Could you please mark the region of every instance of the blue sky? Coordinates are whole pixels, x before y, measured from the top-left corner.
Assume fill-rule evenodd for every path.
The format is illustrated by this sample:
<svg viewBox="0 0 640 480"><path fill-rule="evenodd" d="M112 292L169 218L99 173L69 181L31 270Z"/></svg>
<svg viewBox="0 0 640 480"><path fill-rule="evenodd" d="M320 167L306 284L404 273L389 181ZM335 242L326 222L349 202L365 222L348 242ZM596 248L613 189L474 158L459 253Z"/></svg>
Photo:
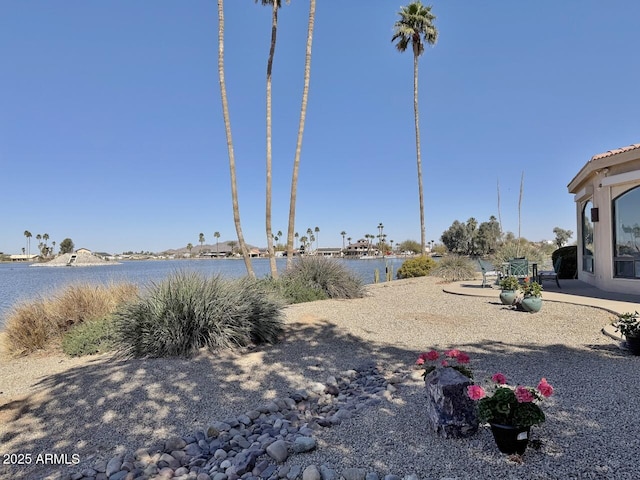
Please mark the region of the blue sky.
<svg viewBox="0 0 640 480"><path fill-rule="evenodd" d="M58 243L69 236L78 247L111 252L170 249L197 243L200 231L214 244L213 231L221 232L221 240L234 239L228 163L217 73L217 12L214 0L112 0L108 2L3 0L0 24L0 180L0 252L17 253L27 244L22 232L47 233ZM594 154L640 142L639 35L640 2L579 0L524 2L432 1L439 37L437 45L427 50L420 60L420 105L427 239L437 240L453 221L474 217L481 222L498 213L496 181L500 183L503 230L517 232L520 175L525 172L521 235L531 240L552 239L554 226L576 231L574 201L565 186ZM319 227L320 247L342 245L341 230L356 240L383 222L387 236L397 242L420 237L413 122L411 53L399 54L390 40L401 2L353 0L318 1L308 109L299 184L296 231ZM242 223L247 242L264 247L265 121L265 74L270 34L270 10L250 0L226 0L226 76L237 165ZM281 10L273 78L274 230L286 231L290 184L302 89L308 3L296 0Z"/></svg>

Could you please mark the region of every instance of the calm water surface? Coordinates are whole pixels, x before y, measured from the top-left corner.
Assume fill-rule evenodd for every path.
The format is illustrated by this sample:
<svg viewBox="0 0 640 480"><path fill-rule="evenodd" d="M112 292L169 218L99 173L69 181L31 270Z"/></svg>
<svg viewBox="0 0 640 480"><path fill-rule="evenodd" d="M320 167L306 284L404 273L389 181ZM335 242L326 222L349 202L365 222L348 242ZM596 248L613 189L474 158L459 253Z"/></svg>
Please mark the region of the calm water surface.
<svg viewBox="0 0 640 480"><path fill-rule="evenodd" d="M230 278L239 278L246 274L244 262L240 259L199 259L197 260L164 260L126 261L113 265L78 267L41 267L20 263L0 263L0 327L4 324L6 312L18 302L47 296L70 284L106 284L112 282L132 282L142 287L162 280L172 273L180 271L196 272L206 275L220 274ZM393 269L394 275L404 259L355 260L339 259L337 260L362 278L365 283L374 283L374 269L379 269L381 281L385 276L386 265ZM259 278L269 274L269 259L253 259L252 263L256 274ZM277 259L278 269L284 271L286 259Z"/></svg>

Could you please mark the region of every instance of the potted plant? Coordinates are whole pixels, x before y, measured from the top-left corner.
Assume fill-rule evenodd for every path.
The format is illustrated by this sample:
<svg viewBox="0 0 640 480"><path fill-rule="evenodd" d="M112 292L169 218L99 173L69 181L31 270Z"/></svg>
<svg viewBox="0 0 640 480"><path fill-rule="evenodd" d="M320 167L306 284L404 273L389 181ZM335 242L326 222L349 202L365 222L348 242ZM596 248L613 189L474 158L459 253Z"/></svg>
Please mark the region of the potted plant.
<svg viewBox="0 0 640 480"><path fill-rule="evenodd" d="M520 288L524 295L520 303L523 309L528 312L533 313L540 311L542 304L542 286L537 282L531 281L527 276Z"/></svg>
<svg viewBox="0 0 640 480"><path fill-rule="evenodd" d="M553 388L543 377L537 387L508 385L505 375L497 373L492 376L493 387L488 394L480 385L472 385L467 388L467 395L473 400L478 402L478 416L480 421L489 423L497 445L500 451L507 454L523 454L528 443L531 426L541 424L546 418L538 403L553 394Z"/></svg>
<svg viewBox="0 0 640 480"><path fill-rule="evenodd" d="M633 355L640 355L640 321L638 312L632 313L629 312L619 315L617 320L612 325L625 337L627 346Z"/></svg>
<svg viewBox="0 0 640 480"><path fill-rule="evenodd" d="M470 362L470 357L465 353L457 349L451 349L443 352L442 354L435 350L421 353L416 361L416 365L424 369L423 378L439 368L452 368L472 380L474 375L468 366Z"/></svg>
<svg viewBox="0 0 640 480"><path fill-rule="evenodd" d="M516 303L518 296L519 283L517 277L513 276L506 276L500 280L499 284L501 289L500 298L501 302L505 305L513 305Z"/></svg>

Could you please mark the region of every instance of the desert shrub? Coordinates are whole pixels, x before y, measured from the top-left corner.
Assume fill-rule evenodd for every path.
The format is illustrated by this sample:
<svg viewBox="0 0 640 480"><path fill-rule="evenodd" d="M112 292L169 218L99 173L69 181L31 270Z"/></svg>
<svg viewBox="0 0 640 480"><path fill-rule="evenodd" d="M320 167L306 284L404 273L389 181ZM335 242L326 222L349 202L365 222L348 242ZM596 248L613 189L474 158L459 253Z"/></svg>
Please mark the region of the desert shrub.
<svg viewBox="0 0 640 480"><path fill-rule="evenodd" d="M577 246L573 245L571 246L562 247L552 252L552 261L554 265L559 257L563 257L558 274L558 278L563 279L571 279L576 278L577 272Z"/></svg>
<svg viewBox="0 0 640 480"><path fill-rule="evenodd" d="M548 256L543 248L526 241L520 241L514 240L512 241L508 241L498 246L492 257L493 265L499 265L507 262L511 259L518 258L526 258L531 263L538 263L540 266Z"/></svg>
<svg viewBox="0 0 640 480"><path fill-rule="evenodd" d="M439 277L447 282L451 282L475 279L476 271L475 265L466 257L455 255L451 255L442 258L435 268L431 270L430 275Z"/></svg>
<svg viewBox="0 0 640 480"><path fill-rule="evenodd" d="M260 282L248 280L226 280L219 276L207 278L198 274L177 272L160 283L151 285L145 295L136 302L125 305L115 313L116 330L120 352L127 357L149 357L190 356L203 347L212 350L242 346L246 346L252 343L275 342L282 331L281 304Z"/></svg>
<svg viewBox="0 0 640 480"><path fill-rule="evenodd" d="M69 329L86 321L103 318L109 315L117 309L119 305L134 298L137 294L137 288L134 284L124 284L96 285L72 285L46 299L42 298L21 303L12 308L7 317L5 328L8 349L11 354L26 354L58 343Z"/></svg>
<svg viewBox="0 0 640 480"><path fill-rule="evenodd" d="M397 274L398 279L418 277L429 275L430 271L436 266L436 262L431 257L425 256L418 256L404 261L400 268L398 269Z"/></svg>
<svg viewBox="0 0 640 480"><path fill-rule="evenodd" d="M321 288L312 286L297 278L282 277L278 279L269 278L261 280L267 288L279 297L284 303L293 304L327 299L329 297Z"/></svg>
<svg viewBox="0 0 640 480"><path fill-rule="evenodd" d="M320 256L299 257L290 269L285 271L281 278L286 282L291 282L291 289L304 293L305 287L318 291L323 292L326 297L347 299L352 298L359 298L363 296L363 281L336 260ZM306 295L314 295L307 290Z"/></svg>
<svg viewBox="0 0 640 480"><path fill-rule="evenodd" d="M101 353L115 349L116 345L116 337L112 317L104 317L99 319L86 321L80 324L74 325L69 331L65 333L62 339L62 349L67 355L74 356L81 356Z"/></svg>

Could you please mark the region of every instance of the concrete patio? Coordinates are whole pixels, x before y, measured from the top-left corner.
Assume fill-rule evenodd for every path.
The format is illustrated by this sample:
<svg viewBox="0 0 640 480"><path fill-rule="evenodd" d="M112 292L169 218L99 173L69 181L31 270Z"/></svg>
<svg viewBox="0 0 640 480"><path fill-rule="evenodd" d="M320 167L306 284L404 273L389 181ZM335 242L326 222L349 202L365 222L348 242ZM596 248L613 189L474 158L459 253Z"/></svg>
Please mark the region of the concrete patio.
<svg viewBox="0 0 640 480"><path fill-rule="evenodd" d="M615 314L622 314L628 312L640 311L640 294L636 295L605 292L579 280L560 279L560 289L554 281L544 281L543 286L543 301L559 302L589 306L605 310ZM448 293L462 295L485 297L498 297L500 290L497 285L482 288L482 280L471 280L473 281L455 282L444 286L443 290ZM620 336L612 326L605 326L602 332L616 339L621 340Z"/></svg>

